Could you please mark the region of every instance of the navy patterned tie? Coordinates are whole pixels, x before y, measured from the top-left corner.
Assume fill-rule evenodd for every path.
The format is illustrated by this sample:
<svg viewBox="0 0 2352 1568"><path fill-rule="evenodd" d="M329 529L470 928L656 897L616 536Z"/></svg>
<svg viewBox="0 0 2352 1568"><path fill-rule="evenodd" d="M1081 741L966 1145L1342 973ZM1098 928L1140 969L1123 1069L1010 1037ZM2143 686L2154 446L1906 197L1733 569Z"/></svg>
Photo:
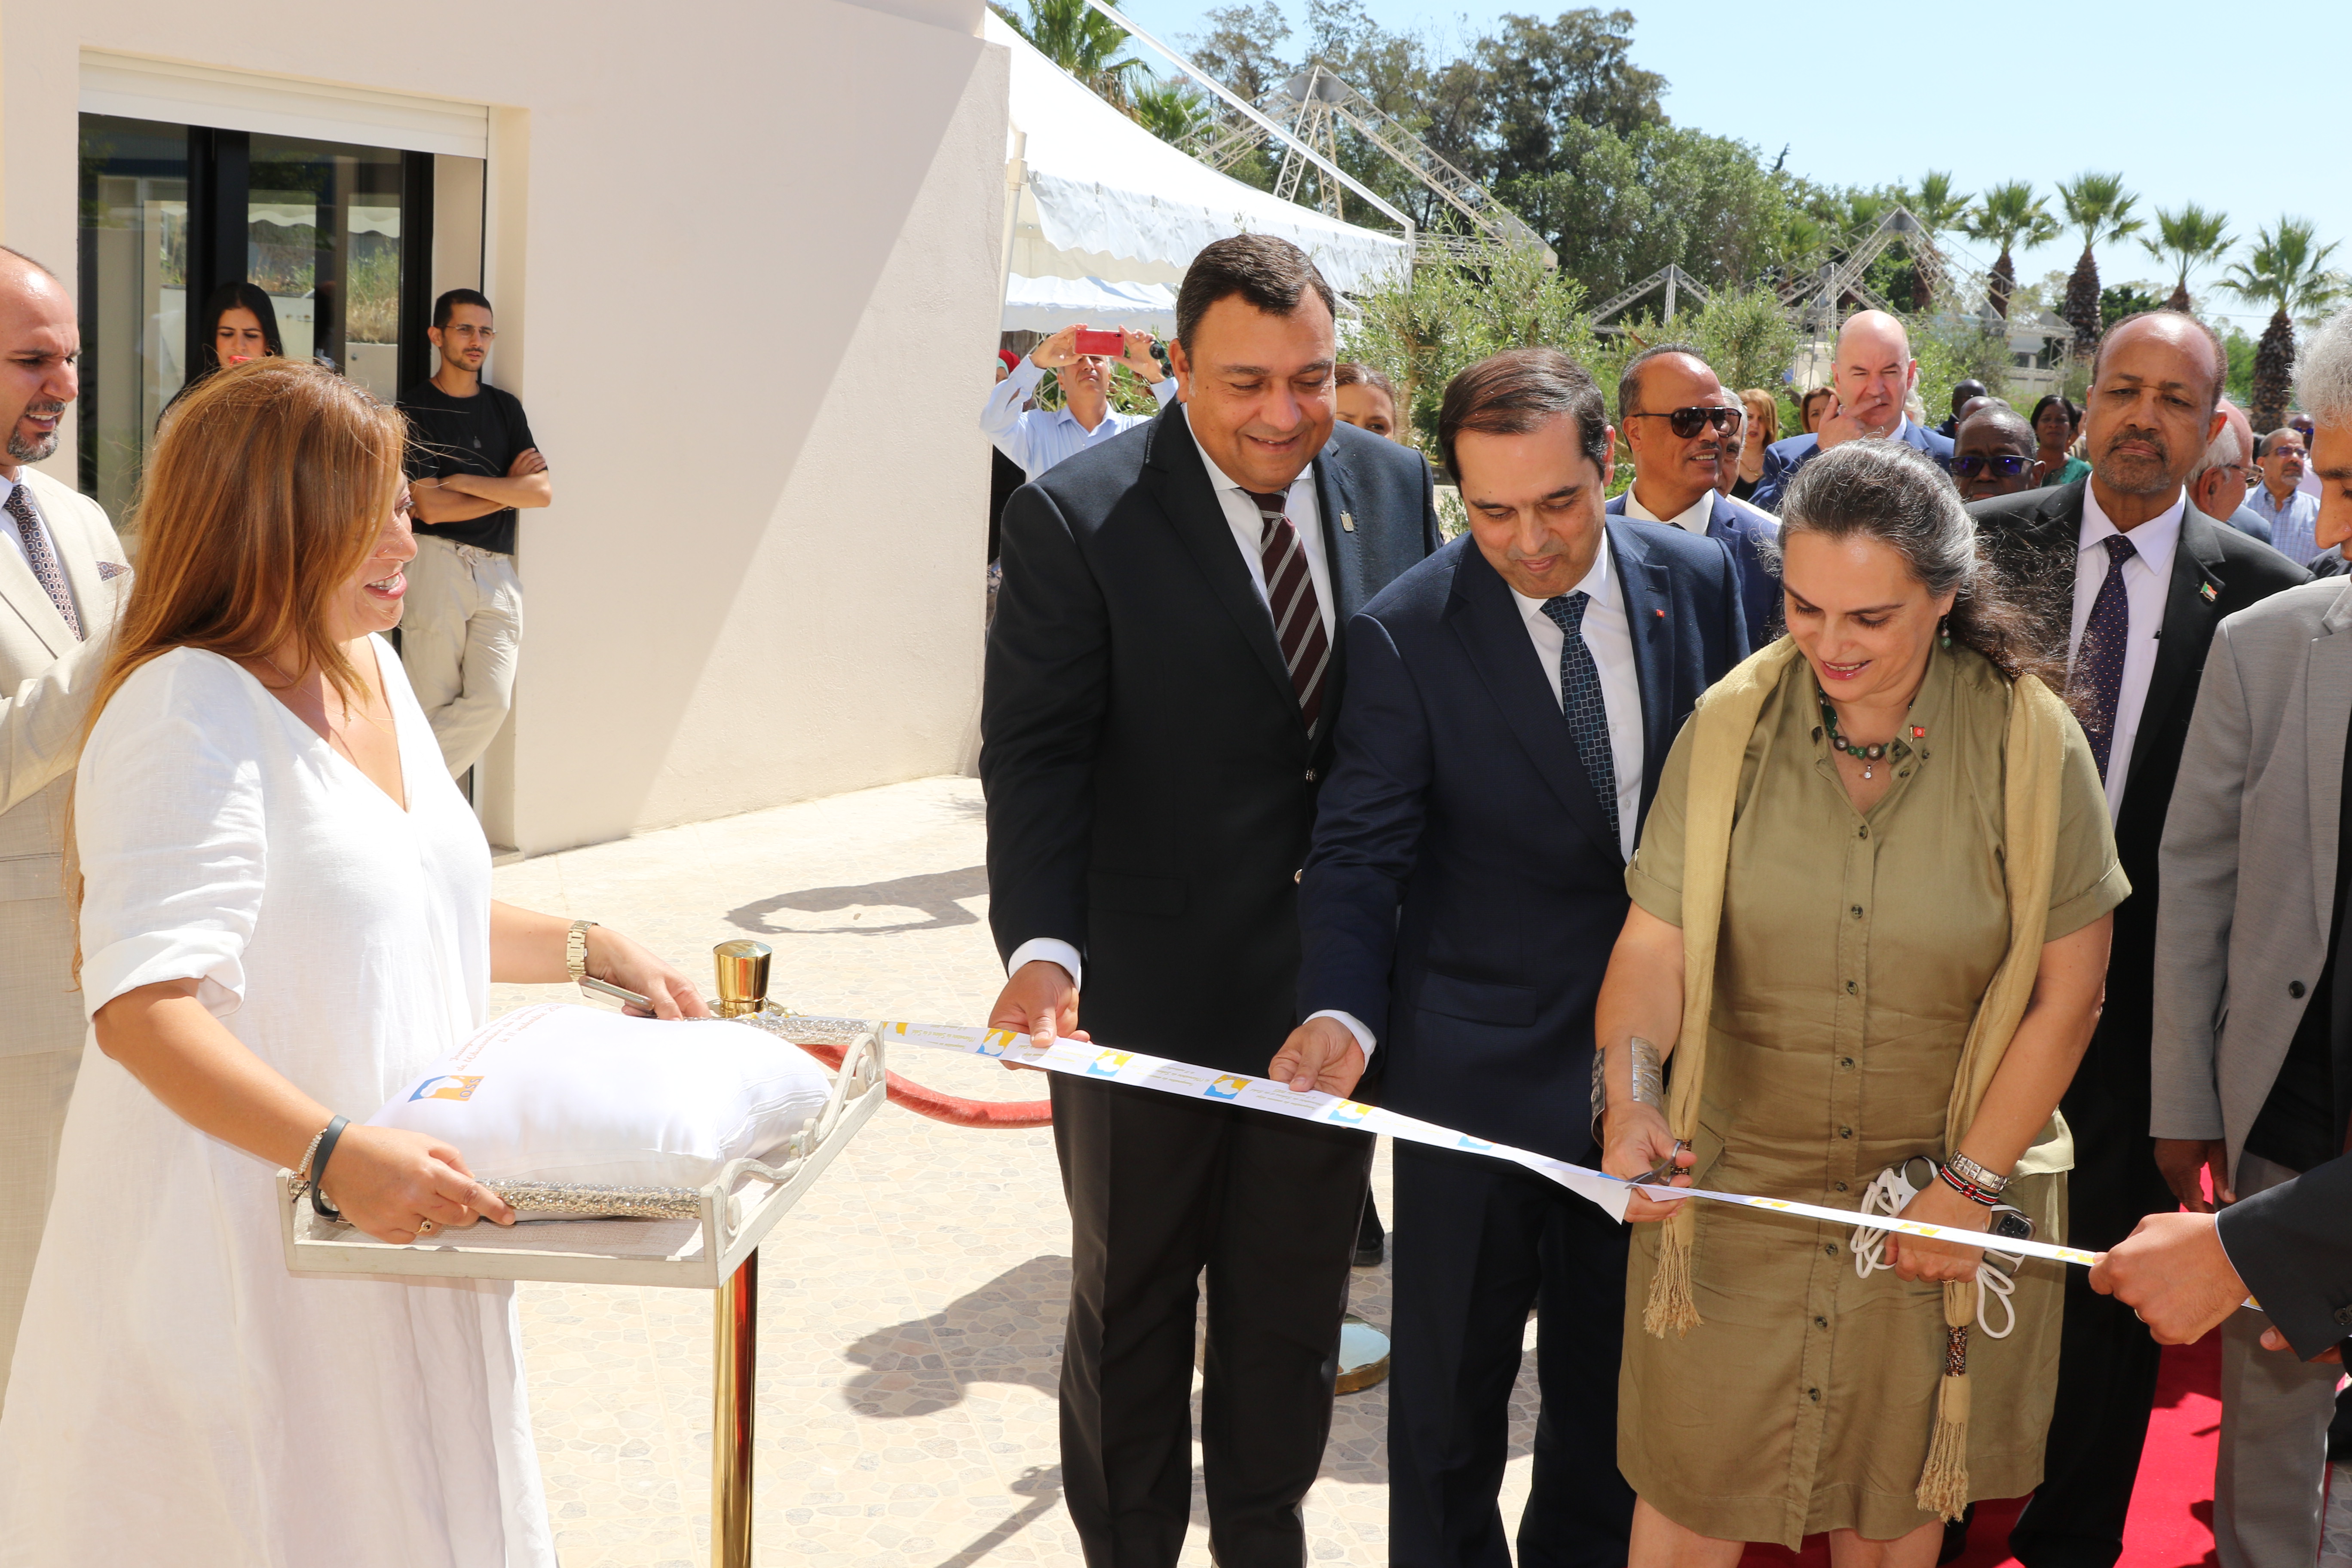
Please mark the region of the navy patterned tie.
<svg viewBox="0 0 2352 1568"><path fill-rule="evenodd" d="M2084 626L2074 661L2071 680L2084 701L2078 706L2088 714L2087 734L2103 782L2107 775L2130 631L2129 603L2122 569L2137 551L2128 538L2117 533L2101 541L2109 557L2109 565Z"/></svg>
<svg viewBox="0 0 2352 1568"><path fill-rule="evenodd" d="M1560 659L1560 688L1563 712L1583 766L1592 783L1610 828L1611 843L1622 848L1617 781L1605 702L1596 663L1581 635L1581 623L1591 599L1580 590L1545 601L1542 612L1560 627L1565 637Z"/></svg>
<svg viewBox="0 0 2352 1568"><path fill-rule="evenodd" d="M83 640L84 632L65 576L52 551L26 487L20 482L11 489L3 505L16 521L28 565L77 640Z"/></svg>

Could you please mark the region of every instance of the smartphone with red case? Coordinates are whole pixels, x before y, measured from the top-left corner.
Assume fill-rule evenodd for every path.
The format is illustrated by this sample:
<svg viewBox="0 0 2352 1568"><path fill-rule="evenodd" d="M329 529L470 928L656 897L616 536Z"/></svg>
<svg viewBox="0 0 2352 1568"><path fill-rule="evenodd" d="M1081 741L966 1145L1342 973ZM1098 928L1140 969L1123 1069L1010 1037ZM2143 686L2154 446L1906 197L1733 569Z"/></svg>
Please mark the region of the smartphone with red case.
<svg viewBox="0 0 2352 1568"><path fill-rule="evenodd" d="M1103 330L1081 327L1076 332L1074 349L1079 355L1121 357L1124 352L1124 337L1116 330Z"/></svg>

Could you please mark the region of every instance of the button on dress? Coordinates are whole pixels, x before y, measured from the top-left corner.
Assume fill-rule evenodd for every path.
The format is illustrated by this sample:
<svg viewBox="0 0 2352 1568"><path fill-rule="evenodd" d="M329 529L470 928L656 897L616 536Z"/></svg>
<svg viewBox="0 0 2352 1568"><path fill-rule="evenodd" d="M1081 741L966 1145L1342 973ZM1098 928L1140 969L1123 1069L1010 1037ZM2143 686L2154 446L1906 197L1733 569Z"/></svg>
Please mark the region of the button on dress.
<svg viewBox="0 0 2352 1568"><path fill-rule="evenodd" d="M167 1564L179 1568L553 1568L555 1561L530 1428L511 1285L499 1281L292 1277L282 1257L273 1163L195 1131L99 1048L88 1046L62 1136L58 1179L0 1424L0 1565ZM85 884L80 929L86 1008L159 980L198 978L200 1001L255 1054L324 1104L361 1121L488 1015L489 854L389 647L374 643L405 777L405 810L229 660L179 648L136 670L99 717L78 774L75 827Z"/></svg>
<svg viewBox="0 0 2352 1568"><path fill-rule="evenodd" d="M1816 678L1800 658L1766 699L1745 755L1729 852L1696 1172L1698 1185L1852 1209L1879 1173L1915 1155L1942 1156L1946 1118L1967 1032L2011 939L2002 857L2004 751L2011 687L1988 661L1960 648L1935 654L1888 766L1891 787L1866 816L1851 805L1822 729ZM1940 1286L1856 1274L1848 1227L1704 1204L1696 1211L1694 1286L1702 1323L1682 1338L1652 1336L1642 1327L1660 1227L1635 1226L1620 1396L1620 1466L1640 1496L1677 1522L1713 1538L1798 1544L1805 1534L1845 1527L1884 1541L1933 1521L1915 1500L1930 1438L1946 1341ZM2021 1496L2038 1483L2059 1345L2061 1265L2029 1259L2018 1275L2016 1330L2005 1341L1971 1331L1969 1469L1973 1497ZM2126 896L2100 781L2080 731L2069 729L2047 941L2079 931ZM1626 885L1643 909L1679 927L1691 726L1668 758ZM2006 1198L2033 1216L2041 1238L2060 1238L2063 1175L2020 1177Z"/></svg>

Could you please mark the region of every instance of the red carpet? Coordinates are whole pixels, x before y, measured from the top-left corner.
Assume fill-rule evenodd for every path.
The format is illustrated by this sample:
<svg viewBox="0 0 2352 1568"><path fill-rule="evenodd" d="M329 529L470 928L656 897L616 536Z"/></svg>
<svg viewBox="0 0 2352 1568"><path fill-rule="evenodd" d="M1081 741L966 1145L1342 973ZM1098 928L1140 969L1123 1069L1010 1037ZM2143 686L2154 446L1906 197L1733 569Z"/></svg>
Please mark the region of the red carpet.
<svg viewBox="0 0 2352 1568"><path fill-rule="evenodd" d="M2166 1351L2155 1409L2138 1477L2119 1568L2196 1568L2218 1563L2211 1535L2213 1480L2219 1426L2220 1337L2218 1331L2193 1345ZM2006 1546L2008 1532L2021 1506L2021 1499L1979 1503L1967 1553L1957 1561L1960 1568L2017 1568ZM1752 1546L1742 1559L1744 1568L1829 1568L1826 1537L1813 1537L1794 1553L1777 1546Z"/></svg>

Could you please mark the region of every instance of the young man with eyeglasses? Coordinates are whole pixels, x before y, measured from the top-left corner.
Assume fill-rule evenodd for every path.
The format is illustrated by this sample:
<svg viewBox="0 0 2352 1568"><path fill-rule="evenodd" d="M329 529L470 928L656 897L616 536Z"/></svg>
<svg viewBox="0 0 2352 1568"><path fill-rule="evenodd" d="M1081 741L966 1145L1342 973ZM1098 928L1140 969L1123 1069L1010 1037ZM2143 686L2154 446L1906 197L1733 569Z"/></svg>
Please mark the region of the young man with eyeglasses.
<svg viewBox="0 0 2352 1568"><path fill-rule="evenodd" d="M1960 421L1955 437L1955 451L1948 465L1964 500L1975 501L2040 488L2046 466L2037 456L2034 432L2023 417L2005 404L1982 404Z"/></svg>
<svg viewBox="0 0 2352 1568"><path fill-rule="evenodd" d="M476 289L449 289L436 300L427 337L440 356L436 375L402 395L397 405L410 421L409 472L418 553L404 572L410 584L402 628L402 661L453 775L461 779L487 750L510 708L521 630L521 598L515 562L518 509L547 507L552 498L548 468L517 397L483 381L482 371L496 337L490 301Z"/></svg>
<svg viewBox="0 0 2352 1568"><path fill-rule="evenodd" d="M1717 479L1724 463L1737 464L1737 441L1746 410L1691 344L1664 342L1643 351L1627 363L1618 383L1619 426L1633 457L1636 475L1631 489L1606 503L1609 515L1669 524L1715 539L1730 553L1737 570L1744 619L1751 647L1761 647L1779 620L1780 589L1777 577L1765 562L1762 546L1777 537L1778 524L1769 514L1717 492Z"/></svg>

